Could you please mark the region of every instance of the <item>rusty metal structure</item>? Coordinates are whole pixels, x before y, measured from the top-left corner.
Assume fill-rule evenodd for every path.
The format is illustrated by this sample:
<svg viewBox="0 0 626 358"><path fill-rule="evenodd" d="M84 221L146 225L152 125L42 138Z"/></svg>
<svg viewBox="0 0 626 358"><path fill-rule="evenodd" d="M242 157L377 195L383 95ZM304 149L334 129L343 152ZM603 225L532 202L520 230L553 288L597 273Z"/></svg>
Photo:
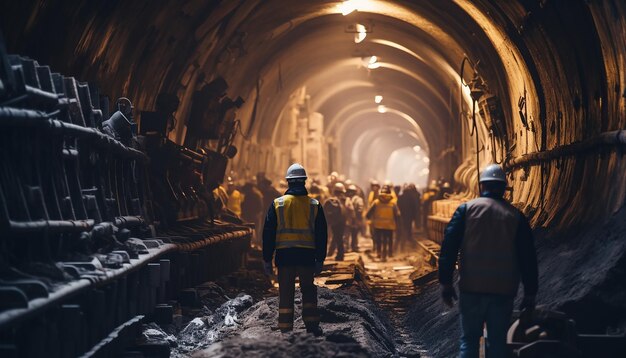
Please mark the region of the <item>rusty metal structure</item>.
<svg viewBox="0 0 626 358"><path fill-rule="evenodd" d="M1 155L0 198L0 342L0 354L4 357L30 356L65 357L79 356L108 357L120 354L131 341L144 317L159 321L171 319L172 307L168 300L175 299L187 304L194 301L193 287L239 267L249 246L254 227L232 218L230 222L219 219L211 193L220 183L225 173L231 132L218 134L225 140L219 151L199 151L175 144L157 131L136 137L130 99L117 100L117 111L108 115L108 99L93 85L58 73L32 59L8 54L0 43L0 151Z"/></svg>

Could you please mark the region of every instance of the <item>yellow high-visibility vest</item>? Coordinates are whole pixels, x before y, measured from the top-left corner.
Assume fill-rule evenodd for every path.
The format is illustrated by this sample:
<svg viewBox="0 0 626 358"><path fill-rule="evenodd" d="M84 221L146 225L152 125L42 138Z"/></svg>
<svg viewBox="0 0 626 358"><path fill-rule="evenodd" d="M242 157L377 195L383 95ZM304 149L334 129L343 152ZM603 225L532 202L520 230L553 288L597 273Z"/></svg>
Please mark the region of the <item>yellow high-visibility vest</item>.
<svg viewBox="0 0 626 358"><path fill-rule="evenodd" d="M274 200L274 207L276 211L277 219L276 249L293 248L304 248L315 249L315 243L314 226L318 208L319 202L315 199L304 196L285 195Z"/></svg>
<svg viewBox="0 0 626 358"><path fill-rule="evenodd" d="M230 194L228 198L228 206L227 204L228 209L235 213L236 215L240 217L242 213L241 204L243 200L244 196L237 190L233 190Z"/></svg>
<svg viewBox="0 0 626 358"><path fill-rule="evenodd" d="M373 204L375 207L372 222L374 228L377 229L396 230L396 225L394 213L394 205L391 201L386 203L382 202L378 199L376 199Z"/></svg>

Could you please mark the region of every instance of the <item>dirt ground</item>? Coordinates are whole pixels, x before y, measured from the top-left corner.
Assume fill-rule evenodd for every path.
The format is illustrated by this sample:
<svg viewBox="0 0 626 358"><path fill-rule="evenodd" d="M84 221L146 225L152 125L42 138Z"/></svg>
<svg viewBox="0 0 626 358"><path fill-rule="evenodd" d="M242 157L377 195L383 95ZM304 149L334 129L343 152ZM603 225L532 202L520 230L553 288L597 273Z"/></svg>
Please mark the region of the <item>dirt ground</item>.
<svg viewBox="0 0 626 358"><path fill-rule="evenodd" d="M359 268L354 280L340 278L338 283L327 283L353 269L345 264L328 260L329 271L335 271L332 277L327 275L315 280L321 286L318 292L323 336L317 337L306 333L300 314L300 296L297 292L294 332L284 334L277 330L278 301L276 285L262 273L257 251L246 268L199 287L200 307L177 308L173 324L160 326L153 323L144 326L143 340L168 346L173 357L447 357L458 355L459 324L457 307L450 309L441 304L439 288L435 276L408 295L404 293L393 295L384 294L386 280L402 284L408 279L409 270L404 274L402 265L412 265L418 270L424 269L419 254L406 253L386 262L375 259L366 245L361 253L352 255ZM603 333L624 331L626 324L626 210L622 210L607 222L578 232L570 237L552 237L536 231L536 237L540 271L539 305L565 312L576 320L578 331L582 333Z"/></svg>

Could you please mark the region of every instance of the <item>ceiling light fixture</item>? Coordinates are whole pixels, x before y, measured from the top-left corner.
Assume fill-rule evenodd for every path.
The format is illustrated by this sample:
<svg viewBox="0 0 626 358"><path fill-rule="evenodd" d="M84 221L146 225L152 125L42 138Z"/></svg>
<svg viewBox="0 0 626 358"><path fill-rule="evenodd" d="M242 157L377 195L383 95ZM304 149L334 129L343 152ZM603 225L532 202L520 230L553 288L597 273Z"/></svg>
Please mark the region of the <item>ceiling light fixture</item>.
<svg viewBox="0 0 626 358"><path fill-rule="evenodd" d="M381 95L376 95L374 99L375 99L375 102L376 104L380 104L382 102L383 98L383 96Z"/></svg>
<svg viewBox="0 0 626 358"><path fill-rule="evenodd" d="M413 147L413 150L417 153L419 153L421 151L421 147L418 145L417 145Z"/></svg>
<svg viewBox="0 0 626 358"><path fill-rule="evenodd" d="M362 0L347 0L342 2L342 3L338 5L338 9L344 17L355 11L358 11L358 8Z"/></svg>
<svg viewBox="0 0 626 358"><path fill-rule="evenodd" d="M354 35L354 42L358 44L359 43L360 43L366 38L367 34L367 30L365 26L361 24L356 24L355 29L356 29L356 33Z"/></svg>
<svg viewBox="0 0 626 358"><path fill-rule="evenodd" d="M377 56L371 56L368 60L366 57L367 63L367 68L370 69L375 69L380 67L381 66L378 60Z"/></svg>
<svg viewBox="0 0 626 358"><path fill-rule="evenodd" d="M386 106L382 105L378 105L377 109L379 113L386 113L387 111L387 110Z"/></svg>

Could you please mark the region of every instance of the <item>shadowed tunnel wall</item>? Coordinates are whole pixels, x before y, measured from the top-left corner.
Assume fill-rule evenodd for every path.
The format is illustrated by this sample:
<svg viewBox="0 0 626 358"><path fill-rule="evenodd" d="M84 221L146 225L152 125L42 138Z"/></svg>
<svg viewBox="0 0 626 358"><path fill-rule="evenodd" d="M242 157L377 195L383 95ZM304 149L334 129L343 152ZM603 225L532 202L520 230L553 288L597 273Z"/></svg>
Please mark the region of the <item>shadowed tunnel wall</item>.
<svg viewBox="0 0 626 358"><path fill-rule="evenodd" d="M10 52L28 55L58 71L100 84L101 92L115 98L123 95L132 99L137 109L152 109L157 92L176 92L181 99L177 127L170 138L182 143L192 94L197 89L200 72L209 80L221 74L229 83L228 95L240 95L247 101L238 113L246 139L238 137L239 155L233 163L233 170L264 171L267 160L254 160L255 167L245 168L243 158L271 154L276 122L291 93L306 84L315 110L323 114L328 129L341 109L353 105L352 111L373 109L372 93L381 89L390 102L387 107L403 112L415 120L430 151L432 176L451 176L461 163L474 160L476 149L470 133L471 101L467 87L461 96L459 69L465 54L469 60L462 77L465 83L473 78L472 64L499 102L503 117L502 140L491 144L490 130L479 117L478 128L481 164L492 160L492 150L505 157L513 188L513 199L530 215L533 226L569 228L607 217L623 205L626 192L625 166L621 152L611 145L594 146L584 153L563 151L564 146L595 139L602 133L626 128L626 5L620 0L588 1L491 1L487 0L356 2L359 10L343 17L336 1L297 2L265 1L190 1L115 1L66 2L58 1L16 1L3 5L1 22ZM355 44L345 26L371 20L374 29L362 44ZM367 70L360 57L378 56L380 68ZM520 97L525 97L524 120L519 114ZM338 85L359 80L361 85ZM475 170L472 165L463 165L464 170ZM456 151L446 156L452 146Z"/></svg>

